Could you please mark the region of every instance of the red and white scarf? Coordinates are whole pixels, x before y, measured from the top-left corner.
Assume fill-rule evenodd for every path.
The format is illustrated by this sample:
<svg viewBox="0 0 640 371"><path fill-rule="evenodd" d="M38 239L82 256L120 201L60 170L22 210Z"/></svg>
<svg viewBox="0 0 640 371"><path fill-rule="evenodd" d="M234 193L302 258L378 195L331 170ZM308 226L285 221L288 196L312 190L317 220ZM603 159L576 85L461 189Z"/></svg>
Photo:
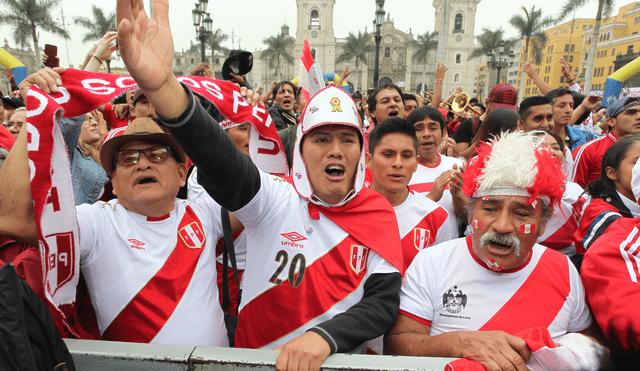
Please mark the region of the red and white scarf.
<svg viewBox="0 0 640 371"><path fill-rule="evenodd" d="M31 187L40 248L46 297L58 312L54 317L65 317L60 307L74 303L79 270L79 237L75 211L73 190L68 153L58 121L62 117L74 117L87 113L113 98L137 86L131 76L122 76L67 69L61 76L63 84L59 87L60 93L47 94L34 84L28 92L26 105L27 111L28 150ZM267 111L262 105L250 106L241 96L237 87L233 83L194 76L177 78L193 91L213 103L224 116L236 122L249 122L253 125L251 139L255 153L251 153L252 159L262 170L277 174L287 174L286 158L276 130ZM66 320L63 325L70 334L80 338L79 333Z"/></svg>

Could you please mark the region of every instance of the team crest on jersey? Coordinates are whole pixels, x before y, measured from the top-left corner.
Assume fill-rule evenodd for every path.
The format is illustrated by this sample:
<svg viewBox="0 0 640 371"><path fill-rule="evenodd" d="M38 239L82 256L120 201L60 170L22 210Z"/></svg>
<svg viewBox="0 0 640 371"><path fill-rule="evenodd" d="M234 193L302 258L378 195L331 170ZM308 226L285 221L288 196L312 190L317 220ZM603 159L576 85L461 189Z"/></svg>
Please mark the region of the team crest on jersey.
<svg viewBox="0 0 640 371"><path fill-rule="evenodd" d="M179 230L178 233L187 247L192 248L201 248L205 245L206 240L205 236L199 224L195 222L192 222Z"/></svg>
<svg viewBox="0 0 640 371"><path fill-rule="evenodd" d="M366 270L367 262L370 249L364 246L360 245L351 245L351 267L358 276L362 271Z"/></svg>
<svg viewBox="0 0 640 371"><path fill-rule="evenodd" d="M430 230L424 228L420 228L416 227L418 228L414 228L414 244L415 248L419 251L429 246L430 234Z"/></svg>
<svg viewBox="0 0 640 371"><path fill-rule="evenodd" d="M459 313L466 307L467 301L467 295L462 292L456 285L454 288L447 291L443 296L443 305L446 310L451 313Z"/></svg>

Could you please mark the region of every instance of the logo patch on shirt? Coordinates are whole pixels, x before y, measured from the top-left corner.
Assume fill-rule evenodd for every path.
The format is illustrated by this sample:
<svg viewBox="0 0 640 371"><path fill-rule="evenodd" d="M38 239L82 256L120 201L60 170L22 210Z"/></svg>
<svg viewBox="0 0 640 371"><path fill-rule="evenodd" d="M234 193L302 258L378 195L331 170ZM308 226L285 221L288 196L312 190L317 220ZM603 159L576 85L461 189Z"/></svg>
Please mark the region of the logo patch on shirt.
<svg viewBox="0 0 640 371"><path fill-rule="evenodd" d="M300 241L307 240L307 238L299 233L294 231L295 232L291 232L280 234L284 237L290 241L281 241L282 245L300 248L301 248L305 247L301 244L297 244L296 242Z"/></svg>
<svg viewBox="0 0 640 371"><path fill-rule="evenodd" d="M351 245L351 267L358 276L362 271L366 270L367 262L370 249L367 247L360 245Z"/></svg>
<svg viewBox="0 0 640 371"><path fill-rule="evenodd" d="M443 296L443 305L446 310L450 313L456 314L461 312L466 306L467 302L467 295L465 294L455 286L447 291Z"/></svg>
<svg viewBox="0 0 640 371"><path fill-rule="evenodd" d="M429 246L430 234L430 230L423 228L414 228L414 244L415 248L419 251Z"/></svg>
<svg viewBox="0 0 640 371"><path fill-rule="evenodd" d="M286 233L280 234L284 237L288 239L293 242L302 241L302 240L306 240L307 238L300 234L296 232L290 232Z"/></svg>
<svg viewBox="0 0 640 371"><path fill-rule="evenodd" d="M206 242L205 236L200 226L196 222L192 222L184 227L178 231L179 236L180 236L187 247L192 248L202 248Z"/></svg>
<svg viewBox="0 0 640 371"><path fill-rule="evenodd" d="M146 245L145 243L133 238L127 240L131 243L130 247L134 249L145 250L146 250L144 246Z"/></svg>

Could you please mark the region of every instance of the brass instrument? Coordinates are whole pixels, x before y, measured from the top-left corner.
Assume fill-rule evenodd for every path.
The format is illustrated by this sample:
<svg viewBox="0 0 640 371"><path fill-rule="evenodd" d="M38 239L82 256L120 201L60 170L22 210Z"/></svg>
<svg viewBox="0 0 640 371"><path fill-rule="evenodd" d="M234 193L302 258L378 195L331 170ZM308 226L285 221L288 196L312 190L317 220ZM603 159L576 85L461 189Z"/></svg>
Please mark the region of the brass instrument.
<svg viewBox="0 0 640 371"><path fill-rule="evenodd" d="M476 108L472 106L468 106L469 98L469 94L463 92L455 96L452 103L447 102L443 100L440 102L446 104L450 107L449 109L445 108L444 109L454 114L459 114L467 108L471 109L475 113L479 115L483 115ZM430 102L433 100L433 94L422 90L421 94L425 100L425 101Z"/></svg>

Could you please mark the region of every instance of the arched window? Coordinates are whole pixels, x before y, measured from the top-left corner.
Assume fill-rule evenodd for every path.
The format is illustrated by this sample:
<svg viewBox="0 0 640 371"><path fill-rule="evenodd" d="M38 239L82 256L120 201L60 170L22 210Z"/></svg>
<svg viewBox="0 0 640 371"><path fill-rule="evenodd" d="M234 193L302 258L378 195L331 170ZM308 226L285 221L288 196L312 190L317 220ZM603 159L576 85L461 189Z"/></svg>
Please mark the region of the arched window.
<svg viewBox="0 0 640 371"><path fill-rule="evenodd" d="M455 73L454 76L454 78L453 82L455 83L459 83L460 81L460 75L461 77L460 73Z"/></svg>
<svg viewBox="0 0 640 371"><path fill-rule="evenodd" d="M455 15L454 28L454 34L455 32L456 31L462 31L463 19L463 15L460 13L459 13Z"/></svg>
<svg viewBox="0 0 640 371"><path fill-rule="evenodd" d="M319 19L319 13L317 9L313 9L310 14L310 25L312 29L319 29L320 24Z"/></svg>
<svg viewBox="0 0 640 371"><path fill-rule="evenodd" d="M316 57L316 48L311 48L312 59L313 58L315 61Z"/></svg>
<svg viewBox="0 0 640 371"><path fill-rule="evenodd" d="M388 47L385 48L384 57L390 57L390 48Z"/></svg>

